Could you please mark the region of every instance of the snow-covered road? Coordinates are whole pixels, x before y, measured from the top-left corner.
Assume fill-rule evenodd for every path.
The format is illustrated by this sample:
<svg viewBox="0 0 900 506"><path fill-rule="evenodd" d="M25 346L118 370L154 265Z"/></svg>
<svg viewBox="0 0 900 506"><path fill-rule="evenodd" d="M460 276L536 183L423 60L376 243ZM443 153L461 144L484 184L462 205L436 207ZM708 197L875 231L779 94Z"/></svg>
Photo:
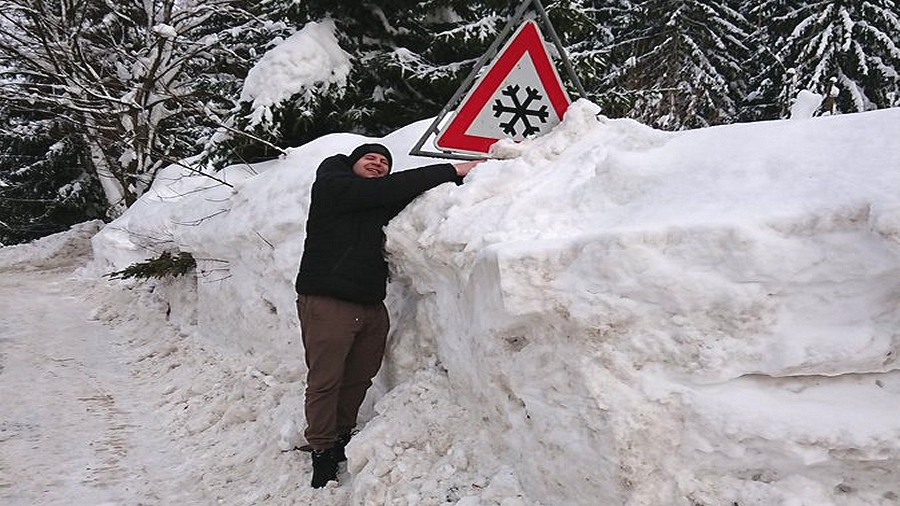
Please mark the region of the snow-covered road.
<svg viewBox="0 0 900 506"><path fill-rule="evenodd" d="M187 504L212 504L186 465L178 447L153 413L153 395L148 386L135 378L128 362L128 337L92 318L95 309L83 296L85 286L69 278L69 271L3 272L0 276L0 455L0 505Z"/></svg>

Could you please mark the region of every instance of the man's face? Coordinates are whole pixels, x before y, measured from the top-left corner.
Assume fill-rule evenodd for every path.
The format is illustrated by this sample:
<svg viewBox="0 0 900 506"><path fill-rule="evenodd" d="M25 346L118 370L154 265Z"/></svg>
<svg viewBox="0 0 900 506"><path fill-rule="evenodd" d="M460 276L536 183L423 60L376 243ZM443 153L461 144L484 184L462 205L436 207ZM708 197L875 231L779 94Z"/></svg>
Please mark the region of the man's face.
<svg viewBox="0 0 900 506"><path fill-rule="evenodd" d="M390 170L389 164L386 157L379 153L367 153L354 163L352 169L354 173L362 177L369 178L375 178L382 177L388 174Z"/></svg>

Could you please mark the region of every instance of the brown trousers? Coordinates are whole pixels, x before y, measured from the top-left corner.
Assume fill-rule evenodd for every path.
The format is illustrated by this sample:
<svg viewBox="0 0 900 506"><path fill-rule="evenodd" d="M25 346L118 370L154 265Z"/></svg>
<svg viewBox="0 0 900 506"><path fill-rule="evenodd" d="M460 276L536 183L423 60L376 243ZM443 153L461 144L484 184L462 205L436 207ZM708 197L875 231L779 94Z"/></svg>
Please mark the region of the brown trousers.
<svg viewBox="0 0 900 506"><path fill-rule="evenodd" d="M355 427L358 412L373 378L381 366L390 323L386 308L383 303L368 305L350 302L326 296L300 295L297 303L308 371L305 404L307 427L304 435L311 446L318 450L332 447L339 435L348 433Z"/></svg>

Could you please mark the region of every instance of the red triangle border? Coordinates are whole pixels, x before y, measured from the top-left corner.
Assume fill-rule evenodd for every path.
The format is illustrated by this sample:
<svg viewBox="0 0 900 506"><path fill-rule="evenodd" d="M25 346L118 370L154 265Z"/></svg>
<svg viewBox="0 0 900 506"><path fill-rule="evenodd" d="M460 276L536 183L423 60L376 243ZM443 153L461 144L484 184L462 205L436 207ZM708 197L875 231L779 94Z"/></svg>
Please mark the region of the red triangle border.
<svg viewBox="0 0 900 506"><path fill-rule="evenodd" d="M475 86L442 134L436 138L435 143L441 149L457 150L487 154L491 146L499 139L465 134L466 130L470 127L487 103L524 55L529 54L546 93L558 117L562 118L571 102L562 85L559 75L548 54L537 24L530 20L525 22L507 46Z"/></svg>

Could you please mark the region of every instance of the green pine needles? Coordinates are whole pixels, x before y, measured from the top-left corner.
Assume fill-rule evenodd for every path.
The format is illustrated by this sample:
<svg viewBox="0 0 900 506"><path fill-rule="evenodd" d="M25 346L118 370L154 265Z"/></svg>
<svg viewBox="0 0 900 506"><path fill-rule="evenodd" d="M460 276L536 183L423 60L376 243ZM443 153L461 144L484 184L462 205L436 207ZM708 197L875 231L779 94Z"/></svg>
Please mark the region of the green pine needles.
<svg viewBox="0 0 900 506"><path fill-rule="evenodd" d="M181 276L193 270L196 265L196 261L189 252L180 252L174 255L169 252L164 252L157 257L141 262L133 264L122 270L106 274L112 279L127 279L131 278L144 279L148 279L153 278L160 279L167 276L176 277Z"/></svg>

